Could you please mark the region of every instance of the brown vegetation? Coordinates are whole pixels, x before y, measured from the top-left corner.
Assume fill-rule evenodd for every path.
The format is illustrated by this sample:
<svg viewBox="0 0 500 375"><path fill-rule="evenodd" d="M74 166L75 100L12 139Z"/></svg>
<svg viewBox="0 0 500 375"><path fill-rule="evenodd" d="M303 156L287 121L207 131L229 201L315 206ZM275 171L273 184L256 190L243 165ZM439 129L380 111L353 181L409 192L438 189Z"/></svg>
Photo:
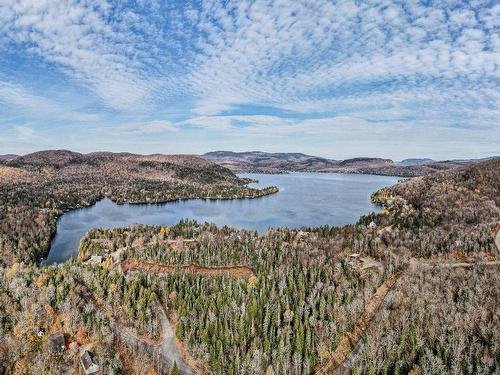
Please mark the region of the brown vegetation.
<svg viewBox="0 0 500 375"><path fill-rule="evenodd" d="M378 288L366 306L364 311L361 316L354 325L354 329L343 337L336 349L329 357L328 361L316 370L316 374L328 374L333 372L343 363L348 359L352 352L364 335L370 323L383 303L387 294L395 285L398 280L404 273L403 272L399 272L392 276Z"/></svg>
<svg viewBox="0 0 500 375"><path fill-rule="evenodd" d="M255 232L184 221L170 227L150 226L91 230L81 242L80 260L96 254L112 258L107 267L72 260L60 265L45 267L14 261L0 269L0 373L11 374L17 371L34 374L76 372L78 368L78 345L58 354L52 354L46 338L36 336L38 328L61 330L69 340L81 343L92 340L103 374L121 374L139 361L158 374L176 370L158 341L164 338L163 310L169 312L184 359L211 374L311 374L325 366L334 352L337 364L349 359L335 369L339 373L391 374L412 373L496 374L500 366L500 326L497 315L499 295L498 251L493 236L499 221L500 162L495 160L476 165L405 181L374 194L373 199L384 207L381 213L363 216L356 224L343 227L305 228L301 231L279 228L260 236ZM1 192L8 211L1 219L3 242L7 233L14 239L20 232L28 245L15 247L17 258L33 245L22 226L32 225L32 238L44 238L47 228L43 217L34 216L39 223L35 226L19 213L24 209L29 213L45 200L49 201L47 215L59 212L58 204L72 204L90 196L90 190L72 202L62 195L68 188L54 185L52 180L81 157L57 153L53 167L40 166L31 159L29 167L13 167L46 174L49 181L36 197L31 185L17 182L16 188L5 188ZM374 259L376 269L361 271L349 264L348 257L355 252L363 259ZM227 265L244 265L254 272L251 277L232 277ZM159 184L157 194L171 194L180 190L166 190L170 185ZM145 197L152 192L144 193L132 178L132 192ZM389 292L390 286L405 269L410 269ZM130 265L134 272L123 273L119 264ZM112 191L121 187L120 183L105 185ZM84 184L77 183L68 176L74 187L85 188ZM201 270L218 270L208 277Z"/></svg>
<svg viewBox="0 0 500 375"><path fill-rule="evenodd" d="M305 172L353 173L372 174L393 176L410 177L429 175L436 172L456 168L468 164L478 162L477 160L465 161L435 161L430 159L414 160L409 159L399 164L390 159L374 158L357 158L342 160L335 160L297 153L269 153L256 151L244 152L214 151L205 154L201 157L215 162L236 172L253 173L272 173Z"/></svg>
<svg viewBox="0 0 500 375"><path fill-rule="evenodd" d="M247 279L255 275L252 269L246 266L215 266L211 267L201 266L193 263L185 265L173 265L144 262L129 259L121 263L122 272L136 271L147 272L172 273L183 274L181 273L198 274L207 277L223 276L242 278Z"/></svg>

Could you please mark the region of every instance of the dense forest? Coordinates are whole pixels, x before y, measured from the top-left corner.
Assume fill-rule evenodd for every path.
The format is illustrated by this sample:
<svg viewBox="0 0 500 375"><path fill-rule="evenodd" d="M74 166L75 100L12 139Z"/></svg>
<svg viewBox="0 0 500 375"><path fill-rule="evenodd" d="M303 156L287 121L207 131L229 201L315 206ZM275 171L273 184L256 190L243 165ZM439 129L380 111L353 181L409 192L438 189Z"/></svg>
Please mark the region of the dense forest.
<svg viewBox="0 0 500 375"><path fill-rule="evenodd" d="M16 238L16 232L8 232L18 212L46 200L52 205L64 199L68 206L54 205L53 215L104 195L102 190L90 189L82 196L51 183L38 199L30 196L35 193L27 187L38 167L32 160L28 166L8 165L12 169L22 168L16 187L2 189L2 207L8 207L9 214L2 217L4 267L0 269L0 374L79 374L78 352L89 345L97 356L102 374L310 374L314 373L369 374L495 374L500 370L499 281L499 249L494 245L500 218L500 159L404 181L374 193L373 200L382 206L381 212L364 216L353 226L271 230L264 234L184 220L172 227L152 226L91 230L81 241L78 258L59 265L40 267L5 238ZM151 182L158 190L128 178L127 182L103 183L110 196L119 201L149 198L160 201L179 190L164 190L167 182ZM204 194L208 196L264 194L244 187L244 183L228 176L221 182L208 185L184 182L191 190L183 196ZM68 349L53 354L47 334L63 331ZM30 228L26 243L51 237L44 221ZM165 335L170 326L176 337Z"/></svg>
<svg viewBox="0 0 500 375"><path fill-rule="evenodd" d="M276 192L278 188L254 189L246 186L247 181L239 178L227 169L197 157L181 155L168 156L160 155L146 156L130 154L97 153L83 154L63 150L59 151L44 151L19 157L14 160L0 162L0 245L0 260L7 264L15 260L34 262L46 255L51 239L55 232L57 219L64 211L92 204L106 196L118 203L156 203L191 198L229 199L238 198L252 198Z"/></svg>

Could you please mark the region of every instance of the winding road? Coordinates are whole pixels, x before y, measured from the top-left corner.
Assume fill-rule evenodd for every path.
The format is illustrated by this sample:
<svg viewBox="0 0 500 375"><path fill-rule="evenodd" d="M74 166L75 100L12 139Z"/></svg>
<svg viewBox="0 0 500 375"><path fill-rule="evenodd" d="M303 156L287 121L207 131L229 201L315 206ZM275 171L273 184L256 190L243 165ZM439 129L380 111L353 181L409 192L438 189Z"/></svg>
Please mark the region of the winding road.
<svg viewBox="0 0 500 375"><path fill-rule="evenodd" d="M190 366L186 364L176 343L176 339L175 334L164 310L162 306L158 305L156 309L158 313L161 327L161 334L159 340L154 340L150 338L141 336L135 328L127 325L120 321L115 315L112 308L104 301L98 297L87 288L82 285L85 289L85 295L94 302L94 304L101 312L105 313L113 324L115 329L122 340L136 346L140 346L147 350L151 355L155 362L161 363L170 367L175 362L181 374L190 375L196 375L197 373Z"/></svg>

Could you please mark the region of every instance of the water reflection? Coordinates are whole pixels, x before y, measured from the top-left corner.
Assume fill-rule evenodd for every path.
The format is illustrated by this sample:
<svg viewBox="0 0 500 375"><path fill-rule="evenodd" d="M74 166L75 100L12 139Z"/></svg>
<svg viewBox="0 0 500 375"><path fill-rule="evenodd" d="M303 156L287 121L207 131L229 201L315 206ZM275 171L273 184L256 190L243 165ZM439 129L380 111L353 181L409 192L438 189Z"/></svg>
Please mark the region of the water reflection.
<svg viewBox="0 0 500 375"><path fill-rule="evenodd" d="M108 228L129 226L136 223L162 225L171 225L185 218L194 219L200 222L208 221L220 225L226 225L265 232L269 227L285 227L298 228L303 226L342 225L353 223L362 215L377 209L370 201L371 193L383 187L394 184L398 179L397 177L349 174L293 173L284 175L246 174L241 176L258 179L259 183L250 186L262 186L277 185L280 189L279 193L256 199L212 201L202 199L172 202L164 204L118 205L107 199L102 200L93 206L72 211L65 214L58 220L57 233L52 242L51 248L46 264L57 263L76 255L80 239L91 228Z"/></svg>

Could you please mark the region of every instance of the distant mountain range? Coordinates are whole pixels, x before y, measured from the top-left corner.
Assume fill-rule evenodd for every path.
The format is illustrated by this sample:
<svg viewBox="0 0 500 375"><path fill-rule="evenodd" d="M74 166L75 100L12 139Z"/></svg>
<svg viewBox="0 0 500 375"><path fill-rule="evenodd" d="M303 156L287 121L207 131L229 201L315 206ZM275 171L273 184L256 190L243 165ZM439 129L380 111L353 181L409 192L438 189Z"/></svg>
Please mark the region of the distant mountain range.
<svg viewBox="0 0 500 375"><path fill-rule="evenodd" d="M221 151L214 151L200 156L204 159L214 162L235 172L244 173L322 172L353 173L385 175L408 177L427 175L438 171L451 169L464 164L470 164L496 158L450 160L438 161L427 158L413 158L400 161L394 161L390 159L363 157L340 160L329 159L300 153L270 153L258 151L243 152ZM133 156L127 153L115 154L104 152L97 152L85 155L63 150L49 150L51 151L37 152L23 156L12 154L0 155L0 163L28 163L33 165L38 164L59 164L64 165L69 162L73 163L93 158L103 158L115 156ZM159 155L149 155L154 157Z"/></svg>
<svg viewBox="0 0 500 375"><path fill-rule="evenodd" d="M9 161L15 159L19 157L19 155L11 154L7 154L3 155L0 155L0 161Z"/></svg>
<svg viewBox="0 0 500 375"><path fill-rule="evenodd" d="M341 160L335 160L298 153L271 153L256 151L244 152L216 151L206 153L201 157L215 162L236 172L245 173L275 173L298 172L331 172L388 175L407 177L411 177L431 174L437 171L451 169L461 165L473 163L494 158L463 160L456 160L436 161L428 158L414 159L407 159L396 162L390 159L374 158L356 158Z"/></svg>
<svg viewBox="0 0 500 375"><path fill-rule="evenodd" d="M427 158L412 158L408 159L405 159L399 162L396 162L397 165L404 166L419 166L424 165L431 164L435 162L435 160Z"/></svg>

